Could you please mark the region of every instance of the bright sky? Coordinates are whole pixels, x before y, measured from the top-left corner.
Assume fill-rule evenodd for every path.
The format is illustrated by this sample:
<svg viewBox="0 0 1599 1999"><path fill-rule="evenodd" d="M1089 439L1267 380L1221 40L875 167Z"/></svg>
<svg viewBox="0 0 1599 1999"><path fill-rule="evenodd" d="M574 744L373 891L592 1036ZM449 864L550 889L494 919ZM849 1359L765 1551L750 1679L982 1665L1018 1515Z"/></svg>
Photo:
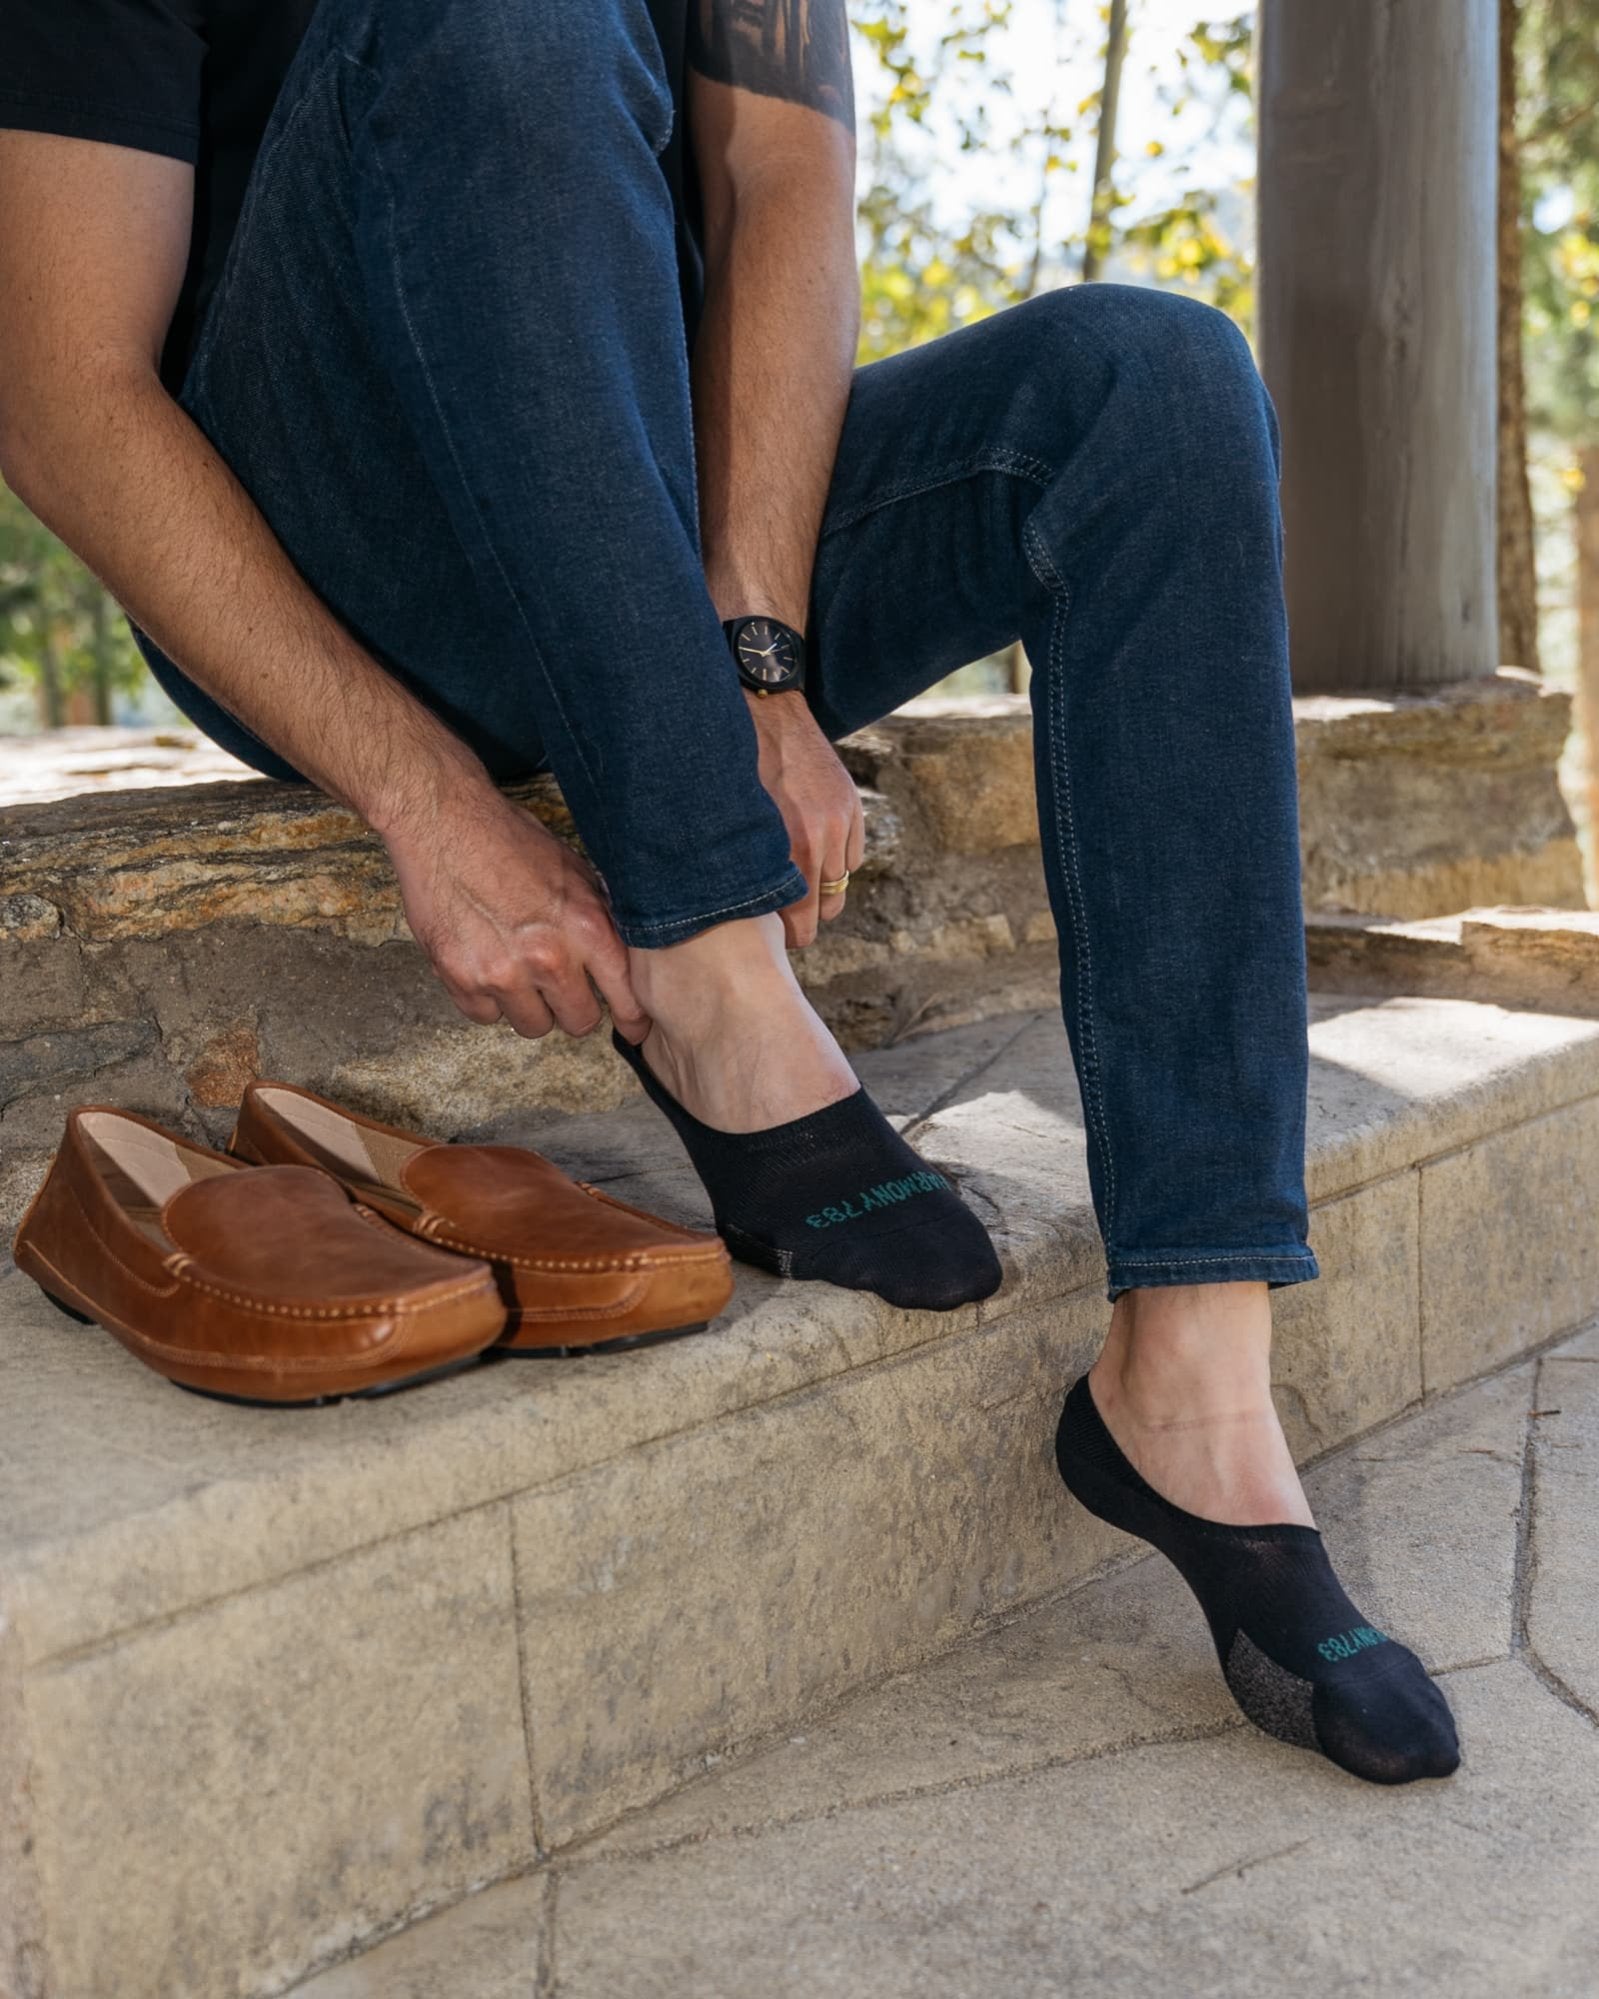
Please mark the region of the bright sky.
<svg viewBox="0 0 1599 1999"><path fill-rule="evenodd" d="M1077 106L1100 86L1104 25L1098 0L1013 0L1011 24L991 36L994 54L1015 76L1014 99L989 93L993 143L984 153L962 154L943 129L930 144L927 172L938 205L954 214L990 205L1016 211L1032 203L1037 172L1011 157L1003 142L1046 102L1053 102L1061 121L1082 127L1078 142L1067 151L1078 171L1056 175L1051 225L1062 233L1078 226L1088 203L1093 141L1092 120L1076 118ZM1218 126L1215 97L1190 100L1187 110L1174 118L1171 100L1186 94L1176 51L1197 22L1222 20L1247 9L1244 0L1129 0L1131 38L1122 86L1118 136L1122 186L1135 197L1128 215L1168 205L1183 186L1228 186L1254 177L1253 144L1239 103L1228 107ZM956 12L971 18L981 0L918 1L923 47L930 48ZM876 90L875 66L861 51L857 56L857 77L868 93ZM1162 158L1151 158L1145 150L1152 139L1167 148Z"/></svg>

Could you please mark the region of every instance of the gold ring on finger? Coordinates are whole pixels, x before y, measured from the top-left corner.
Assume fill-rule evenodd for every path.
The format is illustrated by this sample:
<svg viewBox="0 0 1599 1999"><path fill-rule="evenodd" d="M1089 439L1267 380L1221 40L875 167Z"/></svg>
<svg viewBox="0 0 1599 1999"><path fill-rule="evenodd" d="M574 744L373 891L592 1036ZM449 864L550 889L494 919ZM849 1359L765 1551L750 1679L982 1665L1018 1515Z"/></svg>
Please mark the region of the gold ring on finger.
<svg viewBox="0 0 1599 1999"><path fill-rule="evenodd" d="M851 872L847 870L835 880L822 880L819 885L820 894L824 897L842 896L846 894L851 880Z"/></svg>

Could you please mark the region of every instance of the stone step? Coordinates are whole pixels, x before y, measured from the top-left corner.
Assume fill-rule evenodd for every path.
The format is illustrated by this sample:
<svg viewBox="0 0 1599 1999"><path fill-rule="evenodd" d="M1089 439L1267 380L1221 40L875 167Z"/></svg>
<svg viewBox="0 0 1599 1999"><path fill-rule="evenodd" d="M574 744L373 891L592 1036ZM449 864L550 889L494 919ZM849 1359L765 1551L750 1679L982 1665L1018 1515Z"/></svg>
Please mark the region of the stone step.
<svg viewBox="0 0 1599 1999"><path fill-rule="evenodd" d="M1594 1991L1592 1884L1599 1848L1599 1564L1591 1508L1599 1470L1599 1320L1584 1334L1414 1411L1327 1458L1307 1479L1318 1521L1356 1599L1378 1624L1416 1645L1456 1711L1465 1762L1450 1783L1383 1792L1253 1731L1227 1698L1199 1610L1166 1563L1141 1558L889 1681L523 1876L488 1890L295 1987L294 1999L746 1999L968 1999L975 1993L1281 1999L1283 1994L1446 1992L1454 1999L1545 1999Z"/></svg>
<svg viewBox="0 0 1599 1999"><path fill-rule="evenodd" d="M1104 1327L1103 1267L1088 1205L1080 1111L1058 1018L991 1019L861 1058L868 1083L929 1157L957 1175L1002 1244L1008 1283L992 1302L945 1317L899 1313L853 1294L742 1275L734 1306L707 1336L628 1355L553 1363L507 1361L384 1403L278 1413L227 1408L173 1391L97 1332L67 1323L17 1274L0 1280L0 1992L38 1999L262 1999L390 1929L594 1835L739 1750L1089 1574L1118 1544L1064 1500L1049 1444L1063 1383L1090 1358ZM1310 1458L1581 1323L1599 1307L1599 1023L1456 1000L1336 996L1314 1004L1309 1174L1324 1281L1279 1293L1279 1391L1295 1451ZM630 1200L703 1220L697 1186L654 1113L637 1101L609 1115L502 1124Z"/></svg>

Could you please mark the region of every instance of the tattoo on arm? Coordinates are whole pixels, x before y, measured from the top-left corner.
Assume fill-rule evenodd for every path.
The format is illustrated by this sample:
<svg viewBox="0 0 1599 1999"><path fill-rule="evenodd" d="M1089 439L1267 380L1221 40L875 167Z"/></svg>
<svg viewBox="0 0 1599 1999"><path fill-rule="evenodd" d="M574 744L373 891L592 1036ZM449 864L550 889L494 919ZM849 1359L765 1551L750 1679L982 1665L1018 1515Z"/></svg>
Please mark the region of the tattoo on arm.
<svg viewBox="0 0 1599 1999"><path fill-rule="evenodd" d="M846 0L689 0L689 59L694 68L713 80L817 109L854 130L854 107Z"/></svg>

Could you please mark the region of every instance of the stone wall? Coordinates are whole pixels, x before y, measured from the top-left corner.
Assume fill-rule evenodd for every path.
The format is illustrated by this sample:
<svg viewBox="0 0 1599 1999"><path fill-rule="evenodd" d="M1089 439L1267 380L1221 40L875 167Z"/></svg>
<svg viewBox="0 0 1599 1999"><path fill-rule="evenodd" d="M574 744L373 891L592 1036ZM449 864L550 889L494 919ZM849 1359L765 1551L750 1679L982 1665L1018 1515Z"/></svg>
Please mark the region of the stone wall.
<svg viewBox="0 0 1599 1999"><path fill-rule="evenodd" d="M1575 1018L1599 1018L1599 912L1527 907L1469 909L1453 916L1407 920L1313 913L1307 921L1307 950L1312 984L1321 992L1369 995L1401 993L1418 997L1469 998Z"/></svg>
<svg viewBox="0 0 1599 1999"><path fill-rule="evenodd" d="M1494 676L1419 696L1389 698L1301 697L1296 705L1306 906L1418 919L1482 905L1520 903L1583 907L1583 863L1556 771L1572 725L1571 697L1509 667Z"/></svg>
<svg viewBox="0 0 1599 1999"><path fill-rule="evenodd" d="M446 1136L469 1132L515 1109L608 1109L636 1087L603 1036L525 1043L507 1029L473 1028L456 1013L407 934L386 856L356 819L318 794L255 780L146 792L103 793L0 810L0 1228L16 1219L73 1102L112 1100L214 1141L225 1134L244 1083L254 1073L291 1077L386 1118ZM1058 954L1041 871L1026 697L919 706L851 738L842 752L865 797L869 852L843 916L796 962L808 991L846 1046L857 1049L1055 1001ZM1577 852L1553 774L1570 704L1514 676L1421 702L1304 702L1298 724L1307 904L1408 917L1492 901L1580 902ZM528 809L566 838L573 830L553 781L519 788Z"/></svg>

